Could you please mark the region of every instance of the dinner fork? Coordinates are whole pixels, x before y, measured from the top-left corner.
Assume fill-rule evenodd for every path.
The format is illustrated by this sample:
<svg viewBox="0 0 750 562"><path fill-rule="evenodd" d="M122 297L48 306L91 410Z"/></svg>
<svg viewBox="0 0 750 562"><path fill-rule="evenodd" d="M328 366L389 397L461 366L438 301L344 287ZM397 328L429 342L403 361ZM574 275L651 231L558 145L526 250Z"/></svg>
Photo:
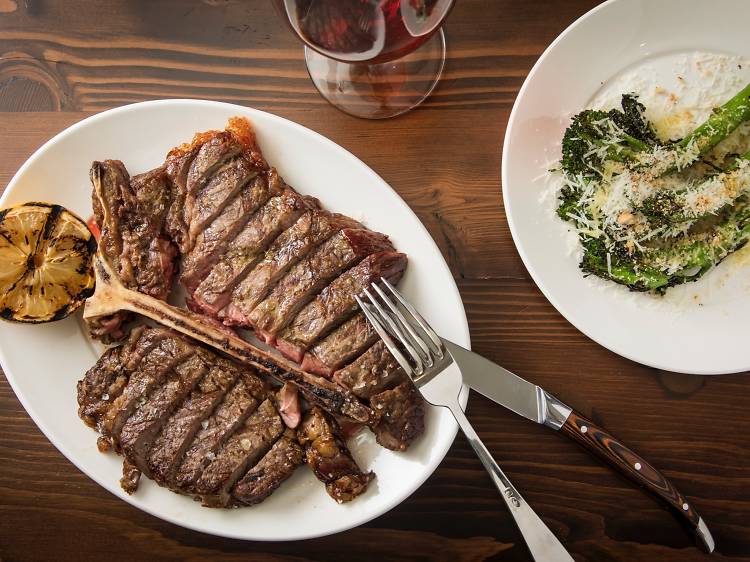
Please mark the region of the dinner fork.
<svg viewBox="0 0 750 562"><path fill-rule="evenodd" d="M532 509L498 465L469 422L459 404L458 399L463 384L459 369L455 369L452 377L442 377L433 384L426 385L453 363L453 359L440 338L414 308L383 278L384 286L401 304L405 312L401 312L393 302L375 282L371 285L389 311L366 288L365 293L370 302L366 304L359 296L355 297L360 307L388 349L430 404L448 408L492 479L515 521L535 562L573 562L573 558L546 525ZM391 335L397 338L412 360L413 365L400 350ZM419 336L419 328L427 337Z"/></svg>
<svg viewBox="0 0 750 562"><path fill-rule="evenodd" d="M449 409L490 475L514 518L535 560L571 560L559 542L523 499L496 463L471 426L459 405L458 396L464 384L520 415L535 422L559 431L598 456L627 477L656 495L691 529L702 546L710 553L716 546L709 529L694 507L660 471L608 432L543 389L478 355L440 337L409 302L386 279L381 279L382 287L377 283L371 283L371 290L364 291L369 303L357 296L358 304L393 356L429 403ZM446 369L453 364L458 368Z"/></svg>

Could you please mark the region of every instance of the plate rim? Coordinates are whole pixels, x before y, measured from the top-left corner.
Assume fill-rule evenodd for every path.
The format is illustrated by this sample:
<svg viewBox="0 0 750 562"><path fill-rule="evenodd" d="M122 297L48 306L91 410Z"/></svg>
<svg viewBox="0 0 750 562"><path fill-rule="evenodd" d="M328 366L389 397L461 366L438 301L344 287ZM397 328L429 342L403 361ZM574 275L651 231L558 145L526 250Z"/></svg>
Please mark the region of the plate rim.
<svg viewBox="0 0 750 562"><path fill-rule="evenodd" d="M281 120L301 134L312 136L317 142L328 146L361 167L379 184L389 190L404 212L414 218L441 259L440 265L450 281L451 291L462 312L460 323L463 340L460 344L471 349L470 332L464 304L450 268L434 239L418 216L391 185L361 159L347 149L317 131L271 112L237 104L203 99L179 98L166 98L127 104L93 114L67 127L45 142L29 156L11 178L0 197L0 208L4 206L19 180L30 166L44 155L47 149L77 131L113 114L125 113L146 108L165 106L221 107L245 114L249 112L263 114L273 120ZM341 533L365 524L387 513L405 501L423 485L443 461L453 444L458 431L458 424L450 420L451 428L446 437L444 450L436 459L432 467L429 463L417 479L413 488L397 496L382 507L353 522L347 521L331 530L311 533L298 532L282 539L245 536L230 532L209 531L193 523L192 519L181 520L173 516L160 513L149 505L138 504L131 500L131 496L122 496L116 493L116 484L102 482L79 463L74 452L51 436L47 424L42 423L39 416L26 395L18 391L15 382L16 376L7 366L7 359L0 343L0 365L11 388L27 414L47 439L63 456L92 481L118 499L126 502L131 506L152 516L178 526L209 535L246 541L271 542L290 542L317 538ZM468 387L464 386L458 400L464 409L468 398Z"/></svg>
<svg viewBox="0 0 750 562"><path fill-rule="evenodd" d="M727 375L745 372L750 368L750 362L747 366L728 369L694 368L677 370L669 365L646 359L641 359L615 343L609 342L605 343L598 333L590 329L584 329L579 322L574 321L568 307L561 304L535 269L524 249L513 216L512 205L508 196L508 179L507 175L508 149L520 106L531 83L539 70L553 50L582 24L586 20L618 3L627 3L626 0L607 0L580 16L565 28L546 48L532 67L525 79L517 95L509 117L503 141L503 152L501 160L501 176L503 203L506 213L506 217L515 247L525 267L536 285L550 303L565 320L588 338L607 350L635 363L660 370L690 375L711 376Z"/></svg>

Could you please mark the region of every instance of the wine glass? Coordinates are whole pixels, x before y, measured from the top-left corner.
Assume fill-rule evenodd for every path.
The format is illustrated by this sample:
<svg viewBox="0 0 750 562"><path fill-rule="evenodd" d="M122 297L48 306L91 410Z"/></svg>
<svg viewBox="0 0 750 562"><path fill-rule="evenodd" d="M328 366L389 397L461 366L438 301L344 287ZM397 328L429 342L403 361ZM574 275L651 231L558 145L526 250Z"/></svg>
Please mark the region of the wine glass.
<svg viewBox="0 0 750 562"><path fill-rule="evenodd" d="M340 110L358 117L376 119L392 117L410 110L428 97L436 85L444 67L446 50L444 33L440 27L455 0L273 0L278 10L305 44L305 60L310 77L322 96Z"/></svg>

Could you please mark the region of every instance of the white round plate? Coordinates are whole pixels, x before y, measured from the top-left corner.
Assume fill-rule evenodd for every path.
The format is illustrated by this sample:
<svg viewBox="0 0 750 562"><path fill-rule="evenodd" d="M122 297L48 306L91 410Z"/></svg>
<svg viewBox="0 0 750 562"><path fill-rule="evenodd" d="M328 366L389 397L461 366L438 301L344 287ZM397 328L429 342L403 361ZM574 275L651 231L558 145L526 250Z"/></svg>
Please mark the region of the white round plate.
<svg viewBox="0 0 750 562"><path fill-rule="evenodd" d="M747 321L750 315L750 254L742 250L697 282L669 289L665 297L629 292L627 288L593 278L584 278L578 268L575 234L555 214L555 194L544 171L560 156L560 141L571 116L598 101L635 90L660 117L680 110L681 104L702 103L702 114L711 110L700 92L710 91L723 103L750 80L747 22L750 18L750 3L745 0L610 0L580 18L556 39L537 62L522 87L511 114L504 143L502 182L505 208L515 244L529 272L547 298L569 322L598 343L631 360L660 369L695 374L718 374L750 370L750 354L747 350ZM713 68L706 61L723 61L720 68ZM714 25L717 14L724 14L719 25Z"/></svg>
<svg viewBox="0 0 750 562"><path fill-rule="evenodd" d="M442 335L468 347L469 333L462 302L452 276L435 243L413 212L378 175L342 147L304 127L268 113L228 104L189 100L165 100L135 104L101 113L76 124L49 141L26 162L11 181L0 202L2 206L37 200L60 203L85 218L92 214L88 171L93 160L110 158L122 160L132 175L160 166L169 148L190 140L195 132L223 128L230 116L245 116L251 120L267 160L300 192L318 197L326 208L363 220L367 226L390 235L396 247L409 255L410 263L401 288ZM348 504L337 505L307 467L300 468L275 494L258 506L233 510L207 509L186 497L171 492L144 478L138 491L130 497L119 488L122 457L98 453L95 442L98 435L77 417L76 382L99 357L82 330L80 319L72 317L59 322L36 326L0 323L0 360L10 383L25 409L52 443L81 470L112 493L150 514L189 528L221 536L257 540L294 540L332 534L360 525L388 511L413 493L440 463L454 439L458 426L444 409L429 408L426 421L426 434L405 453L391 452L375 444L371 432L364 431L350 443L354 455L362 467L373 470L378 476L365 494Z"/></svg>

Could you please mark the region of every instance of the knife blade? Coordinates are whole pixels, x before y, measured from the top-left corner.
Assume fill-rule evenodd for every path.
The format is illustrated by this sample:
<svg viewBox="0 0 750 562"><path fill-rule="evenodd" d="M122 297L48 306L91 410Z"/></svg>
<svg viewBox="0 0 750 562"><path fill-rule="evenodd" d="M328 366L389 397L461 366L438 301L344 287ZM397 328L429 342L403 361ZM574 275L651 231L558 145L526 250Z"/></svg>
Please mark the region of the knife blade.
<svg viewBox="0 0 750 562"><path fill-rule="evenodd" d="M490 361L447 340L443 339L444 344L461 369L464 383L477 392L520 415L534 422L559 430L571 414L573 409L540 387L529 382L508 370Z"/></svg>

